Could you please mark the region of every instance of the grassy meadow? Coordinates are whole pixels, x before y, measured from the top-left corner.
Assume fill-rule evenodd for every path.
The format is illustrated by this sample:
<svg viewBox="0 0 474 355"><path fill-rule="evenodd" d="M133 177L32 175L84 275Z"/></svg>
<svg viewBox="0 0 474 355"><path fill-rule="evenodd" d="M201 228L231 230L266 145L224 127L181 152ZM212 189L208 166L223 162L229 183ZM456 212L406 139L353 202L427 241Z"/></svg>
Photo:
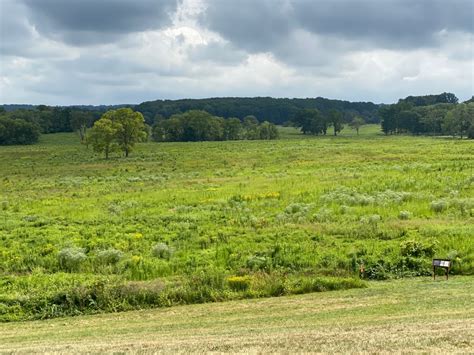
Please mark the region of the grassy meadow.
<svg viewBox="0 0 474 355"><path fill-rule="evenodd" d="M474 353L474 284L471 277L455 276L448 281L440 280L433 281L429 278L414 278L390 281L373 281L368 288L254 300L233 301L222 303L180 306L171 308L55 319L40 321L6 323L0 324L0 353L111 353L242 352L248 353L295 352L351 353L356 352L383 353L389 352L458 353Z"/></svg>
<svg viewBox="0 0 474 355"><path fill-rule="evenodd" d="M305 137L292 128L282 128L281 139L273 141L245 141L139 144L129 158L114 156L107 161L80 144L76 134L45 134L38 145L0 147L0 320L10 321L174 305L304 293L318 291L367 287L367 282L359 280L359 266L364 265L364 280L381 280L430 274L432 256L454 259L452 274L474 275L474 142L460 139L380 135L378 126L364 126L359 137L348 129L337 137Z"/></svg>

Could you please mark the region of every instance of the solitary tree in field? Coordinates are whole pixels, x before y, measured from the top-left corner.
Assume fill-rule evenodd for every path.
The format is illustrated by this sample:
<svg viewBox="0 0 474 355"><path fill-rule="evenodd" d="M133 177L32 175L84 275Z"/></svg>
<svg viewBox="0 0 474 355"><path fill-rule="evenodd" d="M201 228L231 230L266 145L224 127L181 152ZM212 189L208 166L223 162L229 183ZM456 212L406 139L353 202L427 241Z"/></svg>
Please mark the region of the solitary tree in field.
<svg viewBox="0 0 474 355"><path fill-rule="evenodd" d="M132 151L136 143L145 140L147 135L146 130L144 117L140 112L136 112L129 108L120 108L122 109L112 110L107 112L101 117L109 119L114 122L117 130L116 133L116 142L119 147L124 153L127 158L130 152Z"/></svg>
<svg viewBox="0 0 474 355"><path fill-rule="evenodd" d="M361 126L365 125L365 122L363 118L359 116L355 116L351 122L350 121L349 125L351 128L356 130L357 134L358 136L359 134L359 130Z"/></svg>
<svg viewBox="0 0 474 355"><path fill-rule="evenodd" d="M104 153L107 160L111 152L117 148L117 146L115 142L117 134L117 125L108 117L104 115L102 118L95 122L94 126L89 132L87 139L88 143L92 145L94 151L98 153Z"/></svg>
<svg viewBox="0 0 474 355"><path fill-rule="evenodd" d="M127 158L136 143L145 139L147 134L143 115L128 108L108 111L95 123L88 136L88 141L92 144L94 151L105 154L107 160L110 153L114 150L119 149L123 151Z"/></svg>

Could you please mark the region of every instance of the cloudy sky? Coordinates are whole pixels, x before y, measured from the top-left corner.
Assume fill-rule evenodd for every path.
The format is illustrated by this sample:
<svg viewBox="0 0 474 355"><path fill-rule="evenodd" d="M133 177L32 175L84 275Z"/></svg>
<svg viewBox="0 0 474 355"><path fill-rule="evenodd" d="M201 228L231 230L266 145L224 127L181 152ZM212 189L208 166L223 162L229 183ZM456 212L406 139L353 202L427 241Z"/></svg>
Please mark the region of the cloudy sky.
<svg viewBox="0 0 474 355"><path fill-rule="evenodd" d="M61 105L134 103L161 98L192 98L236 96L313 97L319 96L357 101L394 102L400 97L449 91L464 100L474 95L474 69L474 1L469 0L151 0L0 0L0 102Z"/></svg>

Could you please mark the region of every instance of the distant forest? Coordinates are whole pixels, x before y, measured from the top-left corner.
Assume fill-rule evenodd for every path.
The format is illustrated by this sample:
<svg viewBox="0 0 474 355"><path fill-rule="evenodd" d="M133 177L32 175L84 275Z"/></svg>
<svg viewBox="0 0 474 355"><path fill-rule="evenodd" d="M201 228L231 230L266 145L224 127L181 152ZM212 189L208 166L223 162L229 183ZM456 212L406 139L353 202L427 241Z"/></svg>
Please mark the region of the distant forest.
<svg viewBox="0 0 474 355"><path fill-rule="evenodd" d="M328 99L319 97L315 98L297 99L260 97L250 98L225 98L162 100L144 102L138 105L64 106L0 105L0 145L13 144L30 144L36 142L40 134L77 131L83 140L87 130L106 112L112 109L127 107L143 114L146 124L152 127L159 124L163 127L163 121L192 110L204 111L215 117L226 118L236 118L242 121L245 117L254 116L260 123L265 121L278 125L291 125L301 128L305 134L326 134L327 127L332 125L336 131L345 125L358 120L364 123L381 123L383 132L387 134L399 134L403 133L463 136L474 137L474 98L460 105L456 96L450 92L437 95L409 96L392 105L375 104L371 102L353 102Z"/></svg>
<svg viewBox="0 0 474 355"><path fill-rule="evenodd" d="M315 98L297 99L261 97L254 98L220 98L198 99L166 100L160 100L144 102L134 108L143 114L147 123L149 124L154 122L157 115L167 118L173 115L185 112L192 109L206 111L212 115L226 118L235 117L241 120L247 116L255 116L260 122L267 121L279 125L291 122L300 110L305 109L317 109L323 114L327 113L331 110L336 110L342 112L346 118L347 123L355 115L362 116L367 123L378 123L380 122L377 116L378 105L371 102L353 102L328 99L319 97Z"/></svg>

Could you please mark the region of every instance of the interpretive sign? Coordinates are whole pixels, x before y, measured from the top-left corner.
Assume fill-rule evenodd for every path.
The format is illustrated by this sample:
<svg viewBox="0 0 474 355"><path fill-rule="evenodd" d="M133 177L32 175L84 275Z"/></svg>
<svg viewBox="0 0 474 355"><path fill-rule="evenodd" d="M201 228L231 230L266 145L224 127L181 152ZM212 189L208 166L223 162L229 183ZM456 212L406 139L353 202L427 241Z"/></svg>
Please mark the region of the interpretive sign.
<svg viewBox="0 0 474 355"><path fill-rule="evenodd" d="M443 268L445 271L446 279L448 279L448 275L451 267L451 260L445 259L433 259L432 266L433 264L433 277L435 280L436 272L436 268Z"/></svg>

